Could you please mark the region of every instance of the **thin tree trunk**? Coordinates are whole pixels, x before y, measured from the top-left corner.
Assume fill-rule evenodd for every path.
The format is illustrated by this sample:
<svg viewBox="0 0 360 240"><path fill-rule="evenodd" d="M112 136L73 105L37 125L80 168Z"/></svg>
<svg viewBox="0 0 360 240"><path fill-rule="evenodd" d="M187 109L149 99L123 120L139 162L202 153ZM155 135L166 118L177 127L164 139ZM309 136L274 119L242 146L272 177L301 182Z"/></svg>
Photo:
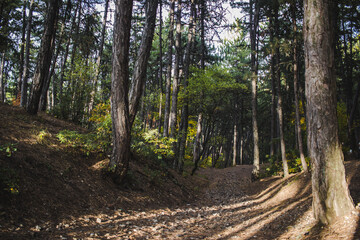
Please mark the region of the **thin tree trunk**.
<svg viewBox="0 0 360 240"><path fill-rule="evenodd" d="M169 121L170 111L171 89L171 83L172 59L173 54L174 38L173 34L174 30L174 20L175 4L175 0L171 0L169 16L170 20L168 37L169 45L167 55L167 59L168 63L166 77L165 101L164 118L163 136L168 138L169 134Z"/></svg>
<svg viewBox="0 0 360 240"><path fill-rule="evenodd" d="M238 132L236 122L234 125L233 143L233 157L232 166L236 166L237 164L237 148L238 136Z"/></svg>
<svg viewBox="0 0 360 240"><path fill-rule="evenodd" d="M293 43L293 65L294 91L295 107L296 121L295 128L296 126L297 143L300 155L301 162L303 171L307 173L308 169L304 154L302 140L301 128L300 119L299 107L298 94L298 88L297 90L298 84L298 59L297 54L298 56L297 49L297 35L296 14L296 2L293 2L291 6L292 10L293 32L294 36Z"/></svg>
<svg viewBox="0 0 360 240"><path fill-rule="evenodd" d="M29 103L28 105L27 112L30 114L37 114L38 110L41 93L45 83L46 77L49 73L49 69L52 57L53 51L53 40L56 33L56 27L57 19L59 8L59 0L50 0L49 2L44 30L44 33L42 39L37 62L37 66L35 72L33 80L33 85Z"/></svg>
<svg viewBox="0 0 360 240"><path fill-rule="evenodd" d="M5 94L5 87L4 76L3 71L4 73L5 57L5 53L6 52L2 53L0 69L0 102L5 102L6 95Z"/></svg>
<svg viewBox="0 0 360 240"><path fill-rule="evenodd" d="M163 92L163 60L162 41L162 0L159 0L159 44L159 77L160 95L159 110L158 129L159 134L161 134L162 122L162 114L163 108L162 110Z"/></svg>
<svg viewBox="0 0 360 240"><path fill-rule="evenodd" d="M101 62L103 51L104 43L106 32L107 16L108 12L109 0L106 0L105 3L105 8L102 26L101 36L99 48L99 52L97 58L95 69L95 75L94 77L92 89L90 95L89 107L89 111L87 112L91 113L93 109L94 105L95 96L97 88L99 75Z"/></svg>
<svg viewBox="0 0 360 240"><path fill-rule="evenodd" d="M191 15L190 15L187 45L185 50L184 63L184 71L183 88L183 92L186 94L188 82L191 56L191 51L193 47L193 43L195 35L196 11L195 1L193 0L191 2ZM188 127L188 122L189 108L188 103L185 99L183 107L181 118L181 122L179 142L179 147L178 170L180 173L183 171L183 167L185 156L185 151L187 135Z"/></svg>
<svg viewBox="0 0 360 240"><path fill-rule="evenodd" d="M20 102L20 106L22 107L26 107L27 103L27 92L28 88L29 70L30 49L31 31L32 21L34 6L34 0L31 0L29 9L29 13L27 22L26 31L26 38L25 55L24 68L22 74L21 98Z"/></svg>
<svg viewBox="0 0 360 240"><path fill-rule="evenodd" d="M279 125L280 148L281 152L281 156L283 165L284 177L287 177L289 174L288 166L286 156L286 152L284 136L283 112L282 105L282 99L281 82L280 61L280 48L279 44L276 44L275 57L275 70L277 89L278 96L277 109ZM275 40L280 37L279 36L279 28L278 17L279 5L277 0L276 3L274 10L274 27L276 36Z"/></svg>
<svg viewBox="0 0 360 240"><path fill-rule="evenodd" d="M338 138L338 130L336 110L336 89L334 55L334 39L333 30L335 27L332 16L332 3L326 0L308 0L304 2L304 25L305 61L306 97L307 101L308 143L308 147L312 163L312 182L313 210L316 220L323 224L330 224L336 221L337 217L350 214L354 209L354 207L345 178L344 158Z"/></svg>
<svg viewBox="0 0 360 240"><path fill-rule="evenodd" d="M253 139L253 165L252 178L256 180L259 176L260 167L259 148L259 138L258 134L257 115L257 72L256 49L256 38L259 19L259 5L257 0L250 0L250 30L251 52L251 70L252 74L251 79L251 84L252 106L252 117ZM253 12L255 9L255 13Z"/></svg>
<svg viewBox="0 0 360 240"><path fill-rule="evenodd" d="M20 49L19 68L19 74L18 78L16 95L21 94L22 81L24 66L25 49L26 33L26 24L27 26L26 17L26 12L27 4L28 0L23 0L22 21L23 19L22 31L21 44Z"/></svg>
<svg viewBox="0 0 360 240"><path fill-rule="evenodd" d="M177 102L179 87L180 75L180 71L181 49L181 28L182 30L181 21L181 10L182 12L181 5L181 0L177 0L178 6L176 7L178 7L176 15L177 19L176 20L176 35L175 48L176 52L175 56L174 73L173 86L172 99L172 103L169 122L171 132L170 136L174 138L175 137L177 120Z"/></svg>

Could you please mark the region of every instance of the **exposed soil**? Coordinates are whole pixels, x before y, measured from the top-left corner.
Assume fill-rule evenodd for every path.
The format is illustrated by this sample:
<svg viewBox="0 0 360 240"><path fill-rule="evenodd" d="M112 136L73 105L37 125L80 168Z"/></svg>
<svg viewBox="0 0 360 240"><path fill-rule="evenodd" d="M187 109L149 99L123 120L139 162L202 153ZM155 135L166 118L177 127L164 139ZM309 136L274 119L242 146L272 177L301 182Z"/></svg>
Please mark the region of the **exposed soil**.
<svg viewBox="0 0 360 240"><path fill-rule="evenodd" d="M311 205L311 184L309 175L294 174L287 178L273 177L251 182L251 166L240 166L224 169L200 169L195 177L183 177L148 160L133 155L130 178L123 186L116 186L102 171L108 160L106 156L96 153L88 155L77 149L63 145L56 139L56 134L64 129L86 132L86 130L70 123L42 114L38 116L29 116L21 109L0 104L0 146L12 143L16 148L9 157L4 151L0 152L0 168L10 182L18 183L18 195L2 190L8 186L1 186L0 193L0 239L360 239L359 210L354 211L352 215L343 218L331 226L317 226L312 216ZM360 203L360 161L348 161L346 165L348 184L355 204ZM40 132L46 133L46 138L40 138Z"/></svg>

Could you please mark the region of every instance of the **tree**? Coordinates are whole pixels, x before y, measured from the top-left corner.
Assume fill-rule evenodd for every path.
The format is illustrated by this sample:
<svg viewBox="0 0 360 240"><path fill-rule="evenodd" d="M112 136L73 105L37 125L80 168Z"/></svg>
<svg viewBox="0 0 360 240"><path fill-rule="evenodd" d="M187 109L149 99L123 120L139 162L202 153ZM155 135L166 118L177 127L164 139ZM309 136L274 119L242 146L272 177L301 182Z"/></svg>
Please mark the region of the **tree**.
<svg viewBox="0 0 360 240"><path fill-rule="evenodd" d="M304 2L304 29L305 58L306 98L307 100L308 144L312 165L312 181L313 203L313 210L315 217L320 223L327 224L333 223L337 217L350 214L354 207L348 188L345 177L344 158L338 138L338 129L336 111L336 89L334 61L334 50L333 14L332 10L334 6L332 2L325 0L309 0Z"/></svg>
<svg viewBox="0 0 360 240"><path fill-rule="evenodd" d="M253 145L254 149L253 151L254 159L253 163L254 167L252 173L253 178L257 179L259 174L260 168L259 145L258 141L259 141L258 131L257 116L257 78L258 78L257 74L258 70L256 52L256 44L257 35L259 20L259 4L257 0L250 0L250 30L251 52L251 73L252 71L251 80L252 106L252 116L253 138Z"/></svg>
<svg viewBox="0 0 360 240"><path fill-rule="evenodd" d="M58 13L59 9L59 5L60 1L56 0L50 0L48 4L46 22L45 21L44 33L42 38L41 45L38 56L37 65L33 80L33 85L29 103L27 109L28 113L33 114L37 114L38 110L41 93L45 83L47 75L49 74L49 69L52 57L53 52L54 36L56 33L56 26Z"/></svg>
<svg viewBox="0 0 360 240"><path fill-rule="evenodd" d="M130 39L131 19L133 0L120 0L116 2L114 32L113 55L113 66L111 96L111 112L113 128L113 150L109 166L114 171L113 180L116 182L121 182L127 174L129 164L130 152L131 130L136 115L139 102L145 82L146 76L146 70L155 28L156 12L158 4L157 0L150 0L146 2L146 19L138 55L135 65L132 81L132 87L129 95L129 57Z"/></svg>

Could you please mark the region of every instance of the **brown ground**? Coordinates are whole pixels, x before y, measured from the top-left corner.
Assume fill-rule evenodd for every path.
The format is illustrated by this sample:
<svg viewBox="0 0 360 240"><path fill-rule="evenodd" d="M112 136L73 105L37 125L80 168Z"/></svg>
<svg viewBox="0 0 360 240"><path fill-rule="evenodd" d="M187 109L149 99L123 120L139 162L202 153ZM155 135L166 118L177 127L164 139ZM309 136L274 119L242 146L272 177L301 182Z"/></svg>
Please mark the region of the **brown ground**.
<svg viewBox="0 0 360 240"><path fill-rule="evenodd" d="M175 173L160 167L156 163L134 156L129 181L122 186L116 186L100 171L106 164L107 159L98 154L86 155L78 149L67 147L57 141L56 134L63 129L86 131L79 127L43 114L33 117L27 115L21 109L0 104L0 146L15 142L17 150L8 158L4 152L0 152L0 169L7 179L19 184L19 194L11 194L0 190L0 239L360 239L359 211L348 217L341 219L334 225L326 227L316 226L311 211L311 192L310 177L303 174L295 174L286 179L275 177L268 178L255 182L250 181L251 166L241 166L225 169L201 169L196 177L180 177ZM351 195L356 204L360 202L360 161L348 161L346 166ZM46 132L45 139L39 137L41 131Z"/></svg>

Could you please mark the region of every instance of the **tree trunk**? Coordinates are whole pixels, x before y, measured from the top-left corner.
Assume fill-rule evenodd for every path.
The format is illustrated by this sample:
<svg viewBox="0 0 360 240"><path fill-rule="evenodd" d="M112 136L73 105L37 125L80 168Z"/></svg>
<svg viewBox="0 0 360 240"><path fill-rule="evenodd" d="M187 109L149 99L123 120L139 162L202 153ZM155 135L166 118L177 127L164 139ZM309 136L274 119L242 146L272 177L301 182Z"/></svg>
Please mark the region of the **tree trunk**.
<svg viewBox="0 0 360 240"><path fill-rule="evenodd" d="M162 0L160 0L159 5L159 79L160 95L159 110L158 129L159 134L161 134L162 122L162 116L163 108L162 110L163 92L163 64L162 37Z"/></svg>
<svg viewBox="0 0 360 240"><path fill-rule="evenodd" d="M45 24L44 29L44 33L42 39L38 57L36 70L34 75L33 82L32 92L30 98L27 110L29 114L37 114L38 110L41 93L45 83L46 77L49 73L49 69L52 57L53 51L53 40L56 33L56 27L57 19L59 8L59 0L50 0L47 11L47 15Z"/></svg>
<svg viewBox="0 0 360 240"><path fill-rule="evenodd" d="M182 3L181 0L177 0L178 6L177 12L176 15L177 19L176 20L176 34L175 49L176 51L174 69L173 89L172 96L172 104L170 114L170 128L171 132L170 136L174 138L175 136L176 131L177 115L177 102L179 87L180 75L180 71L181 49L181 31L182 27L181 20Z"/></svg>
<svg viewBox="0 0 360 240"><path fill-rule="evenodd" d="M171 86L171 82L172 60L173 53L174 39L173 33L174 29L174 20L175 4L175 0L172 0L170 6L169 19L170 17L169 30L168 36L169 44L167 55L167 59L168 63L166 77L165 101L164 118L163 136L168 138L169 134L169 118L170 114Z"/></svg>
<svg viewBox="0 0 360 240"><path fill-rule="evenodd" d="M236 166L237 164L237 147L238 135L237 124L234 124L234 128L233 141L233 157L232 166Z"/></svg>
<svg viewBox="0 0 360 240"><path fill-rule="evenodd" d="M17 85L16 95L21 94L22 81L24 66L25 49L26 25L27 25L26 20L26 15L27 1L29 0L23 0L22 20L23 22L22 28L21 43L20 49L19 68L19 73Z"/></svg>
<svg viewBox="0 0 360 240"><path fill-rule="evenodd" d="M92 89L90 95L89 108L88 112L91 113L93 109L94 105L95 95L97 88L99 75L101 62L105 37L106 33L107 16L109 3L109 0L106 0L105 3L105 8L102 26L101 38L99 48L99 52L97 58L95 69L95 75L94 77Z"/></svg>
<svg viewBox="0 0 360 240"><path fill-rule="evenodd" d="M316 219L323 224L330 224L334 222L337 217L350 214L354 207L348 188L345 177L345 172L343 160L344 158L338 138L338 130L336 110L336 87L334 61L334 41L332 15L332 7L330 2L326 0L309 0L304 2L304 21L305 67L307 109L308 135L308 146L312 163L312 181L313 203L313 211Z"/></svg>
<svg viewBox="0 0 360 240"><path fill-rule="evenodd" d="M109 165L110 169L114 171L113 180L118 183L122 181L126 175L128 170L130 154L131 128L129 112L129 101L128 97L129 85L129 56L130 38L131 20L132 16L133 0L119 0L115 2L115 19L114 26L112 71L111 98L111 110L113 133L113 149L111 159Z"/></svg>
<svg viewBox="0 0 360 240"><path fill-rule="evenodd" d="M5 102L6 95L5 94L5 85L3 73L4 72L5 58L5 51L2 55L1 59L0 70L0 102Z"/></svg>
<svg viewBox="0 0 360 240"><path fill-rule="evenodd" d="M27 103L27 93L28 87L29 69L30 49L31 32L32 20L33 13L34 7L34 0L31 0L29 9L29 13L26 28L26 40L25 53L24 68L22 72L22 78L21 95L20 106L22 107L26 107Z"/></svg>
<svg viewBox="0 0 360 240"><path fill-rule="evenodd" d="M288 166L286 156L286 152L284 136L283 112L282 105L282 99L281 82L280 61L280 47L278 43L275 43L275 56L274 55L275 64L274 69L275 67L275 76L276 80L278 97L277 108L278 117L279 125L279 130L280 144L281 156L283 165L284 177L287 177L289 174ZM274 20L275 42L279 41L275 41L279 38L279 26L278 17L279 5L278 1L275 2L274 15Z"/></svg>
<svg viewBox="0 0 360 240"><path fill-rule="evenodd" d="M188 39L187 45L185 51L184 67L183 92L186 94L188 82L190 64L191 56L191 51L193 47L193 42L195 34L195 25L196 21L195 16L196 12L196 8L194 0L191 0L191 14L189 22ZM182 174L185 155L185 151L188 127L188 121L189 109L188 103L185 99L182 111L180 132L179 141L179 150L178 167L178 171Z"/></svg>
<svg viewBox="0 0 360 240"><path fill-rule="evenodd" d="M259 150L259 142L258 144L259 138L258 134L257 115L257 71L256 48L256 40L259 18L259 5L257 0L250 0L250 30L251 52L251 70L252 74L251 79L251 85L252 107L252 117L253 139L253 168L252 175L253 179L257 179L259 176L260 167ZM253 12L255 9L255 13Z"/></svg>
<svg viewBox="0 0 360 240"><path fill-rule="evenodd" d="M293 31L294 36L293 41L293 65L294 91L295 109L296 119L296 123L295 125L296 129L297 143L300 155L301 162L303 171L307 173L308 169L304 154L303 146L302 141L301 127L300 120L299 106L298 95L298 88L297 90L298 84L298 59L297 54L298 56L297 49L297 35L296 14L296 2L293 2L291 6L292 13Z"/></svg>
<svg viewBox="0 0 360 240"><path fill-rule="evenodd" d="M134 122L140 101L144 84L146 80L146 73L148 61L150 54L155 27L156 16L158 4L158 0L147 0L146 3L146 18L140 46L137 59L135 64L134 71L132 79L132 84L129 97L130 98L129 107L130 121L131 127Z"/></svg>

